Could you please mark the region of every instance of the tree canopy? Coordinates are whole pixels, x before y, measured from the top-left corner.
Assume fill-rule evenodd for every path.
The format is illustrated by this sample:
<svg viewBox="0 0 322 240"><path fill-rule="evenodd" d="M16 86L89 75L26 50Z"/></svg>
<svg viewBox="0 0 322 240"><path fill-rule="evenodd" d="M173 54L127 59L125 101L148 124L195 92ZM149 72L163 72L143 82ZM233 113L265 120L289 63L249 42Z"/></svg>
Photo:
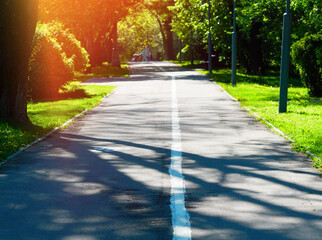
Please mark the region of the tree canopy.
<svg viewBox="0 0 322 240"><path fill-rule="evenodd" d="M91 63L93 66L100 65L102 61L111 60L112 55L113 41L118 41L113 39L113 29L120 20L128 15L129 9L134 8L141 0L54 0L50 1L44 0L39 0L39 17L42 22L49 22L53 20L60 20L66 27L70 28L71 32L75 35L77 39L81 41L83 45L90 54Z"/></svg>
<svg viewBox="0 0 322 240"><path fill-rule="evenodd" d="M154 52L163 52L160 48L162 42L165 59L175 59L175 35L183 42L184 58L194 57L207 60L207 40L209 28L208 17L208 8L211 8L210 30L214 57L214 67L230 67L233 0L95 0L30 0L26 1L10 0L5 0L0 2L0 72L3 79L0 83L0 117L28 121L26 112L28 68L32 42L37 20L42 24L49 24L53 21L60 22L66 31L76 37L74 41L85 54L85 48L89 55L91 66L97 66L106 61L111 62L118 59L118 45L125 59L137 52L142 44L149 44ZM237 0L238 66L250 73L261 74L270 69L278 69L280 62L282 27L282 20L286 2L282 0ZM292 70L295 74L295 67L301 71L301 76L311 69L302 61L300 52L304 49L309 49L316 54L310 61L316 61L318 74L311 75L321 77L321 42L322 2L318 0L292 0L291 5L291 11L293 15L291 41L294 59ZM314 49L303 45L314 41Z"/></svg>
<svg viewBox="0 0 322 240"><path fill-rule="evenodd" d="M251 73L261 73L270 68L279 66L280 58L283 16L286 6L286 1L278 0L238 0L236 12L237 18L238 46L238 51L239 65ZM207 0L176 0L174 6L169 8L173 11L175 17L172 24L174 30L185 43L187 47L194 44L200 45L198 49L205 52L208 33L208 5ZM213 49L216 58L215 65L220 61L227 65L230 63L230 54L232 23L232 5L233 1L227 0L210 0L211 14L211 33ZM318 0L293 0L291 6L293 16L292 23L292 43L308 34L314 34L321 33L322 11L322 2Z"/></svg>
<svg viewBox="0 0 322 240"><path fill-rule="evenodd" d="M127 61L132 58L134 53L141 53L143 45L147 45L152 53L154 58L158 55L163 55L163 41L162 36L159 29L159 25L156 19L148 10L144 8L139 12L130 12L130 14L119 23L118 27L118 31L120 50L121 60Z"/></svg>

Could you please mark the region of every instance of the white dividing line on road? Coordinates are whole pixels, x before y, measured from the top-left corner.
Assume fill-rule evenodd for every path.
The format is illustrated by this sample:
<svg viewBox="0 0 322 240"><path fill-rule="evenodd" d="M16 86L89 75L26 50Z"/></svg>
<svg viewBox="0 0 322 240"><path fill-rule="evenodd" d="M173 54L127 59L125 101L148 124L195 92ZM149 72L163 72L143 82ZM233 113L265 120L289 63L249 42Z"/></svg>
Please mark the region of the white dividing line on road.
<svg viewBox="0 0 322 240"><path fill-rule="evenodd" d="M185 186L184 177L182 173L182 153L181 134L177 100L176 87L175 77L172 75L172 133L171 156L171 164L169 169L169 173L171 178L171 191L170 206L172 214L173 236L173 240L191 240L191 234L190 217L185 207Z"/></svg>
<svg viewBox="0 0 322 240"><path fill-rule="evenodd" d="M171 179L171 189L170 206L172 217L173 236L173 240L191 240L191 232L190 217L188 212L185 207L185 187L184 176L182 172L182 150L181 137L180 122L178 110L178 106L176 90L176 84L174 75L170 74L172 78L171 82L172 86L172 132L171 155L171 163L169 168L169 172ZM154 63L153 64L165 72L167 72L161 68Z"/></svg>

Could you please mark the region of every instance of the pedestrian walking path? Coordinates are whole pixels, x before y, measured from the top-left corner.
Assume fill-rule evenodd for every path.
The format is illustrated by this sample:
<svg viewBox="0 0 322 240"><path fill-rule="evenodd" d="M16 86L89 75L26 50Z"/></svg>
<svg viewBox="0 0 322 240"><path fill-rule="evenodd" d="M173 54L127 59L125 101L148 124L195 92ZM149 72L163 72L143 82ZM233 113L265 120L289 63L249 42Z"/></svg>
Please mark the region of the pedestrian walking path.
<svg viewBox="0 0 322 240"><path fill-rule="evenodd" d="M86 84L102 84L119 86L114 94L63 130L29 149L0 170L0 240L30 239L89 240L105 240L132 239L143 240L221 239L225 240L242 239L322 239L322 179L306 157L291 150L290 144L265 126L259 123L205 76L196 72L184 69L168 62L145 62L130 64L132 76L128 78L91 79Z"/></svg>

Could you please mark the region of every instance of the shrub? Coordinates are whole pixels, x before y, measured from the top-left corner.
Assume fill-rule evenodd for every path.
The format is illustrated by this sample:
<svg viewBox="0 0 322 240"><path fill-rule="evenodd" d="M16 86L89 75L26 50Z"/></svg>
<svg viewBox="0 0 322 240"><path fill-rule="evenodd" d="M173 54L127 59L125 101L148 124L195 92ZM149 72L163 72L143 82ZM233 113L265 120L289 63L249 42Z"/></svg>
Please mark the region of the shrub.
<svg viewBox="0 0 322 240"><path fill-rule="evenodd" d="M60 88L73 78L73 58L68 58L63 51L61 46L49 31L47 24L38 24L34 38L32 52L29 63L29 75L28 88L29 96L34 100L38 100L56 97Z"/></svg>
<svg viewBox="0 0 322 240"><path fill-rule="evenodd" d="M49 32L50 32L52 37L56 38L57 42L61 45L63 52L65 52L67 57L69 58L73 58L74 62L74 70L77 71L84 72L90 65L89 55L87 51L81 46L81 42L78 40L76 38L73 34L69 32L69 30L65 28L63 24L59 22L54 21L51 23L47 24Z"/></svg>
<svg viewBox="0 0 322 240"><path fill-rule="evenodd" d="M73 71L85 71L88 66L89 68L89 56L86 50L81 47L81 43L76 39L74 35L69 32L61 23L53 21L53 22L46 24L38 23L33 43L32 52L29 64L29 70L30 70L28 83L29 95L31 99L38 100L57 97L59 89L69 81L73 80Z"/></svg>
<svg viewBox="0 0 322 240"><path fill-rule="evenodd" d="M292 50L291 54L293 62L299 71L301 79L306 87L309 88L309 94L313 97L322 97L322 34L316 34L312 35L307 35L292 45Z"/></svg>

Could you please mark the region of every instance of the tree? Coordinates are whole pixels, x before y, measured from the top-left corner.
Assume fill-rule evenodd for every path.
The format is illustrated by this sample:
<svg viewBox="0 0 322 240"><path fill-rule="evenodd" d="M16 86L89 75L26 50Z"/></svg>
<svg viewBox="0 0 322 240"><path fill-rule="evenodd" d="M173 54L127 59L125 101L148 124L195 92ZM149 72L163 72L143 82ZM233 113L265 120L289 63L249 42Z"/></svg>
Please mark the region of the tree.
<svg viewBox="0 0 322 240"><path fill-rule="evenodd" d="M53 20L57 20L63 22L82 43L90 55L91 65L96 66L107 60L111 61L113 44L117 43L117 39L113 39L113 36L118 36L115 33L118 22L128 14L128 10L136 5L141 0L54 0L50 1L44 0L40 0L40 19L44 22L49 22ZM110 57L106 55L110 53Z"/></svg>
<svg viewBox="0 0 322 240"><path fill-rule="evenodd" d="M161 0L163 1L155 0L145 0L144 5L156 19L159 25L159 26L163 41L163 45L165 53L166 59L169 60L174 60L175 58L173 42L173 38L172 25L173 15L169 8L169 7L174 6L175 2L174 0Z"/></svg>
<svg viewBox="0 0 322 240"><path fill-rule="evenodd" d="M301 79L303 83L309 90L309 94L313 97L322 97L322 34L312 34L306 36L293 44L292 49L292 56L293 62L296 66L299 71Z"/></svg>
<svg viewBox="0 0 322 240"><path fill-rule="evenodd" d="M37 19L38 0L21 1L17 0L3 0L0 3L0 72L1 76L0 87L0 117L11 120L27 122L29 121L27 114L27 91L28 69L28 65L30 54L32 41L35 30Z"/></svg>
<svg viewBox="0 0 322 240"><path fill-rule="evenodd" d="M131 59L134 53L141 53L143 45L148 45L149 49L155 59L158 54L163 53L163 42L161 34L159 29L159 25L156 19L148 10L144 8L141 12L135 11L131 11L130 14L119 23L119 32L120 54L123 60L127 60Z"/></svg>
<svg viewBox="0 0 322 240"><path fill-rule="evenodd" d="M273 0L237 0L237 6L238 58L240 66L247 70L248 73L261 74L270 69L278 69L280 62L283 13L285 12L286 2ZM194 54L203 58L207 45L208 26L207 19L207 13L208 7L207 0L176 0L175 5L171 8L174 18L172 25L173 29L186 44L184 50L193 49ZM232 0L211 0L211 33L213 49L215 66L229 65L232 26ZM322 20L322 2L319 0L294 0L291 5L293 17L292 24L292 43L302 38L307 34L316 34L321 32L320 24Z"/></svg>
<svg viewBox="0 0 322 240"><path fill-rule="evenodd" d="M297 0L291 5L293 14L292 17L292 37L294 41L298 41L306 35L309 34L317 34L322 33L321 23L322 21L322 2L319 0Z"/></svg>
<svg viewBox="0 0 322 240"><path fill-rule="evenodd" d="M282 22L286 4L284 1L268 0L255 1L239 0L237 7L238 46L238 54L240 63L249 73L260 74L264 73L269 68L279 65L281 52Z"/></svg>
<svg viewBox="0 0 322 240"><path fill-rule="evenodd" d="M208 4L207 0L177 0L171 9L175 17L172 25L174 31L178 34L179 38L185 42L186 46L184 50L188 48L199 58L206 59L207 57L206 53L208 37ZM211 7L211 33L213 52L215 56L214 63L217 67L221 62L225 62L228 60L226 56L230 56L230 45L231 39L230 34L232 26L231 19L232 1L224 0L215 0L210 1Z"/></svg>

